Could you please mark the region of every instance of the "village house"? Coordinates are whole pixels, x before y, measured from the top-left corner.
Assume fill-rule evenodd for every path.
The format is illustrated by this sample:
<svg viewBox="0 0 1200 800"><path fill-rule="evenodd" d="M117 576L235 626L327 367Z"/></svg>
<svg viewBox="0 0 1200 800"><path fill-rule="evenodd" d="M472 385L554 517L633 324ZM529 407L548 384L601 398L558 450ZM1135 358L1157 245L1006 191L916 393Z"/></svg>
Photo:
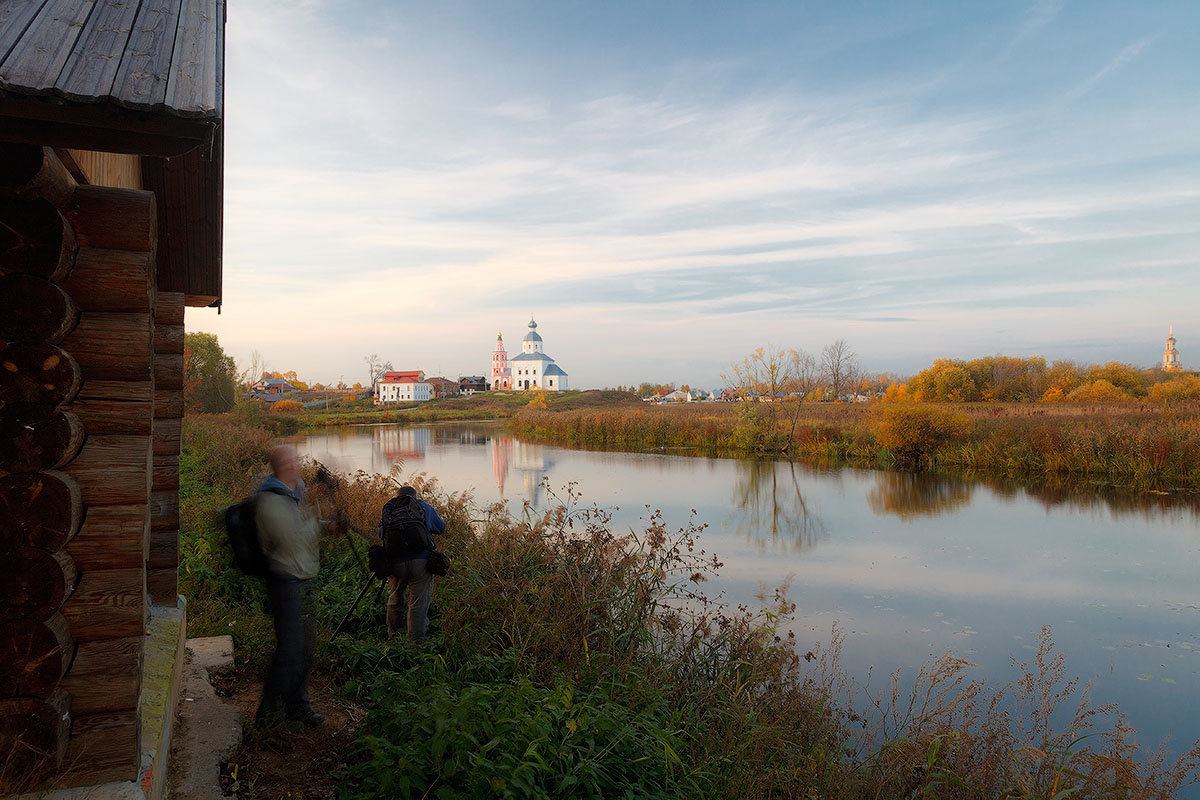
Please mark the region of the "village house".
<svg viewBox="0 0 1200 800"><path fill-rule="evenodd" d="M442 399L450 397L456 397L459 393L459 383L456 381L452 381L444 377L432 377L425 380L430 386L430 393L432 398L437 399Z"/></svg>
<svg viewBox="0 0 1200 800"><path fill-rule="evenodd" d="M222 297L223 88L225 8L223 0L134 0L100 3L25 0L0 3L0 361L0 450L0 586L27 588L6 593L0 618L0 792L79 787L73 797L160 798L178 698L186 634L185 600L177 595L180 461L185 307L220 306Z"/></svg>
<svg viewBox="0 0 1200 800"><path fill-rule="evenodd" d="M488 383L484 376L461 376L459 379L459 393L464 396L470 396L477 392L484 392L488 391Z"/></svg>
<svg viewBox="0 0 1200 800"><path fill-rule="evenodd" d="M375 404L424 402L432 399L432 388L423 371L414 370L412 371L391 371L385 372L381 380L376 383L375 392Z"/></svg>
<svg viewBox="0 0 1200 800"><path fill-rule="evenodd" d="M262 378L250 386L250 391L252 396L265 395L279 395L291 393L298 391L292 384L287 381L276 378Z"/></svg>

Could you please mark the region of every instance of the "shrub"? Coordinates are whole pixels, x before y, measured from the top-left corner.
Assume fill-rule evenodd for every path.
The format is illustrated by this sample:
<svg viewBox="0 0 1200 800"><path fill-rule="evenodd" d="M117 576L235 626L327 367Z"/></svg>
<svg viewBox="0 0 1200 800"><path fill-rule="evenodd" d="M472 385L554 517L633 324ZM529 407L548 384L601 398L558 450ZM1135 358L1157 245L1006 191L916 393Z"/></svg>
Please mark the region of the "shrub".
<svg viewBox="0 0 1200 800"><path fill-rule="evenodd" d="M880 444L890 450L898 466L909 468L918 468L932 451L938 447L960 439L970 433L971 423L965 414L936 407L910 404L888 406L882 411L875 427L876 436Z"/></svg>
<svg viewBox="0 0 1200 800"><path fill-rule="evenodd" d="M275 403L271 406L271 413L297 413L303 410L303 404L295 400L283 400Z"/></svg>
<svg viewBox="0 0 1200 800"><path fill-rule="evenodd" d="M1200 401L1200 377L1194 376L1187 376L1156 384L1149 391L1148 400L1155 403L1166 404Z"/></svg>
<svg viewBox="0 0 1200 800"><path fill-rule="evenodd" d="M1081 385L1066 395L1066 400L1071 401L1093 403L1122 403L1132 400L1131 396L1108 380L1098 379Z"/></svg>

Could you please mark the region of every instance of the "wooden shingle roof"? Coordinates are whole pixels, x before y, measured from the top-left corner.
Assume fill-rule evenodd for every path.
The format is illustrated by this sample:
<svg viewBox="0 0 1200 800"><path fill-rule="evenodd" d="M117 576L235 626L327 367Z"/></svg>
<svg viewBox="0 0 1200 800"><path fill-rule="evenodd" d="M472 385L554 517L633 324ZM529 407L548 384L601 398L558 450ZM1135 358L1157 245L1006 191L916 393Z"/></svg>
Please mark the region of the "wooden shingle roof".
<svg viewBox="0 0 1200 800"><path fill-rule="evenodd" d="M223 118L225 0L0 0L0 127L8 141L50 142L67 147L172 158L212 142Z"/></svg>
<svg viewBox="0 0 1200 800"><path fill-rule="evenodd" d="M125 109L164 113L181 117L217 120L222 116L223 46L224 0L9 0L0 4L0 89L19 94L56 97L79 103L109 103Z"/></svg>

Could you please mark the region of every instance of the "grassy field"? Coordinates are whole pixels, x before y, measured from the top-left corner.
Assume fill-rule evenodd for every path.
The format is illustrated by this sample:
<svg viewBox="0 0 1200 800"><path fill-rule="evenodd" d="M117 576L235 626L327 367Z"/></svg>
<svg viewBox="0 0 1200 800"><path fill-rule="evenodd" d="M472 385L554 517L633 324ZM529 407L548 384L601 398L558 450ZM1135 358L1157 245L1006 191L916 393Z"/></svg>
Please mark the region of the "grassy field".
<svg viewBox="0 0 1200 800"><path fill-rule="evenodd" d="M341 797L674 798L1169 798L1200 775L1200 743L1178 760L1144 746L1112 708L1092 708L1045 631L1035 658L1011 685L990 686L974 678L970 664L950 653L880 693L857 685L839 667L837 629L822 640L797 640L785 627L792 606L778 591L757 610L723 608L703 597L704 580L721 568L716 556L703 550L698 528L667 529L656 516L636 534L616 533L604 512L582 508L565 489L559 506L540 518L513 519L498 508L477 509L470 496L424 482L418 487L449 523L440 545L453 561L450 575L436 583L432 634L421 646L382 640L382 608L366 602L351 616L344 636L331 642L329 636L365 579L346 537L326 537L316 587L320 641L316 664L322 684L367 713L351 715L353 729L248 739L239 756L241 797L311 797L319 784ZM261 584L232 570L217 516L220 507L249 491L263 470L272 432L228 416L185 418L181 494L181 589L189 598L189 631L194 635L232 633L240 669L261 670L273 645ZM314 498L324 508L343 507L357 530L370 530L395 485L388 477L359 475ZM312 762L294 761L291 784L255 788L259 761L298 759L322 751L321 776L307 775ZM835 409L822 425L862 413Z"/></svg>
<svg viewBox="0 0 1200 800"><path fill-rule="evenodd" d="M415 424L441 421L494 419L511 417L529 404L534 395L530 393L512 392L486 392L467 397L445 398L414 404L381 407L322 410L312 410L293 415L281 415L294 418L298 427L325 427L356 424L409 423ZM611 409L638 407L640 402L627 393L602 390L539 393L551 410Z"/></svg>

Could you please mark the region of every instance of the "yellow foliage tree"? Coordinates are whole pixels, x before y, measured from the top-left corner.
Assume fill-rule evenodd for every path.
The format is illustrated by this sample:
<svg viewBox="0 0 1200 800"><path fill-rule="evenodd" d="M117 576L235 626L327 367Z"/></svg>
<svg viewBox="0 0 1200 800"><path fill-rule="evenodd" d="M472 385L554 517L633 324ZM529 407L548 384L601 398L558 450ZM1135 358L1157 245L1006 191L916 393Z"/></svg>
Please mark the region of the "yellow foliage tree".
<svg viewBox="0 0 1200 800"><path fill-rule="evenodd" d="M1194 376L1186 376L1179 378L1159 383L1151 387L1147 399L1151 402L1161 404L1169 404L1200 401L1200 377Z"/></svg>
<svg viewBox="0 0 1200 800"><path fill-rule="evenodd" d="M1070 401L1092 403L1120 403L1132 401L1132 397L1120 388L1107 380L1099 379L1082 384L1066 395L1066 400Z"/></svg>
<svg viewBox="0 0 1200 800"><path fill-rule="evenodd" d="M549 406L544 390L539 389L534 391L532 396L527 405L531 408L542 410L548 410Z"/></svg>
<svg viewBox="0 0 1200 800"><path fill-rule="evenodd" d="M882 401L888 403L905 402L911 399L908 393L907 384L894 382L889 384L882 397Z"/></svg>
<svg viewBox="0 0 1200 800"><path fill-rule="evenodd" d="M1065 398L1065 394L1063 388L1056 386L1052 386L1045 391L1041 397L1041 401L1046 402L1057 402L1061 401Z"/></svg>
<svg viewBox="0 0 1200 800"><path fill-rule="evenodd" d="M959 440L971 432L971 422L965 414L940 408L914 404L897 404L885 407L875 423L875 430L878 441L892 453L897 465L903 468L920 468L931 452L939 446Z"/></svg>
<svg viewBox="0 0 1200 800"><path fill-rule="evenodd" d="M271 413L298 413L303 410L303 406L301 402L293 400L282 400L271 405Z"/></svg>

